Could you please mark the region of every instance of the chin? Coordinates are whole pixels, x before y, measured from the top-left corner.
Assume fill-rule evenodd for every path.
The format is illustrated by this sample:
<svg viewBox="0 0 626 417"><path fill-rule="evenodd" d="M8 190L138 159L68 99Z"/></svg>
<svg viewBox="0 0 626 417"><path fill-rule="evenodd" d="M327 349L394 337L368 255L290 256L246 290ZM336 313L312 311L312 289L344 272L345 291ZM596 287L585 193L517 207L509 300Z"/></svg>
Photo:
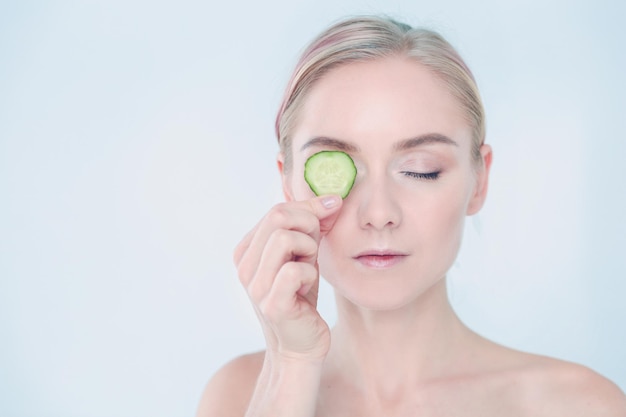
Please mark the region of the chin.
<svg viewBox="0 0 626 417"><path fill-rule="evenodd" d="M426 281L417 279L414 274L410 279L403 280L398 277L369 276L350 277L345 275L340 279L333 279L333 275L326 275L322 273L326 281L334 288L336 296L355 306L366 310L377 311L392 311L401 309L412 304L419 303L420 298L427 293L441 281L445 285L445 277Z"/></svg>

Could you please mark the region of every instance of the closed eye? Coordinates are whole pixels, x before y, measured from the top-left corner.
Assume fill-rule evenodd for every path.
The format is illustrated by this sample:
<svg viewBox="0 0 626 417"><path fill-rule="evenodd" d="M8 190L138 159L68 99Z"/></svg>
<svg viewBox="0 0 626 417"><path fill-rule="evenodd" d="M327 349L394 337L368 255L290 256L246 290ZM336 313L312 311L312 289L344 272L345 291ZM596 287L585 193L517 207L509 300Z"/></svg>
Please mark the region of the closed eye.
<svg viewBox="0 0 626 417"><path fill-rule="evenodd" d="M418 179L432 180L436 180L439 177L440 171L427 173L414 172L410 171L402 171L401 173L406 176Z"/></svg>

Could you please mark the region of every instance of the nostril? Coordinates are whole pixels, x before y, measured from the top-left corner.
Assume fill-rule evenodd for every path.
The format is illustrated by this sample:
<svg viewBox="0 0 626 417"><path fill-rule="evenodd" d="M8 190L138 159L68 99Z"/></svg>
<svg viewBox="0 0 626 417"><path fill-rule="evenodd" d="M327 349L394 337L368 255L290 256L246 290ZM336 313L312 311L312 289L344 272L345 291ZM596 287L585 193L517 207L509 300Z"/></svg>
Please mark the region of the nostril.
<svg viewBox="0 0 626 417"><path fill-rule="evenodd" d="M400 224L402 216L401 210L399 206L389 199L375 198L361 203L358 214L360 223L362 228L371 228L379 230L396 227Z"/></svg>

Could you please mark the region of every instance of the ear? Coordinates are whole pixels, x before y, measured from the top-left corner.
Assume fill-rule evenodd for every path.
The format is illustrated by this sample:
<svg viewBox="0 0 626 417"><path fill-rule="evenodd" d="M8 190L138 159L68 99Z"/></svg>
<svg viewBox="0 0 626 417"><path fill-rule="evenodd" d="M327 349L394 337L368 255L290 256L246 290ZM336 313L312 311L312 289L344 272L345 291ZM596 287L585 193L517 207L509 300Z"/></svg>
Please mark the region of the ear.
<svg viewBox="0 0 626 417"><path fill-rule="evenodd" d="M293 195L291 187L291 183L289 175L285 173L285 158L283 152L279 152L277 159L277 164L279 172L281 177L283 193L286 201L293 201Z"/></svg>
<svg viewBox="0 0 626 417"><path fill-rule="evenodd" d="M482 164L477 172L476 179L475 188L469 202L467 210L467 215L474 215L481 209L484 204L487 195L489 174L492 161L492 150L490 145L483 144L480 149Z"/></svg>

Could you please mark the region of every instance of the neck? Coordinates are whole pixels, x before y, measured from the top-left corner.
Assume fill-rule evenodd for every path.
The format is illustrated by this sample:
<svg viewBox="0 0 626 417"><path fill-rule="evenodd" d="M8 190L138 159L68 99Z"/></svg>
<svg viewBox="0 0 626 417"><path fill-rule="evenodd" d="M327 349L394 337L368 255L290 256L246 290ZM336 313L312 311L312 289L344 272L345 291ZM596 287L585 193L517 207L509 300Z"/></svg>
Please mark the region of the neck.
<svg viewBox="0 0 626 417"><path fill-rule="evenodd" d="M458 348L463 338L467 341L471 333L460 321L454 312L447 298L445 280L442 280L413 303L391 311L377 311L365 310L338 296L337 300L338 312L338 321L333 330L331 348L328 358L330 365L341 377L347 383L369 395L380 397L399 395L402 389L443 377L457 371L460 353Z"/></svg>

